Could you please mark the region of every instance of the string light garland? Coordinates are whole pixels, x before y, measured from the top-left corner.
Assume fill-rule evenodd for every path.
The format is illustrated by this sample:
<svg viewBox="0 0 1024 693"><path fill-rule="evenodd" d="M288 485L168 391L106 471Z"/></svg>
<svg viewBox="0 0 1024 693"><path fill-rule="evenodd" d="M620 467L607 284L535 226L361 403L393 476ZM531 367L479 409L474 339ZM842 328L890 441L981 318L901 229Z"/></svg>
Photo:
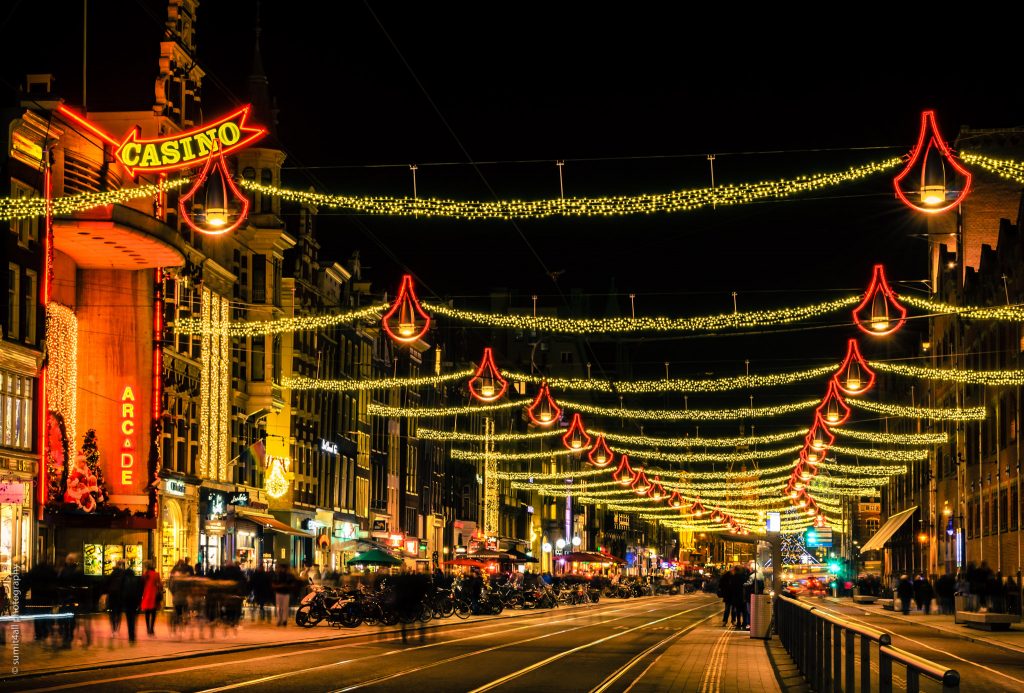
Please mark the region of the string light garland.
<svg viewBox="0 0 1024 693"><path fill-rule="evenodd" d="M972 152L960 152L960 159L967 164L977 166L1002 177L1024 185L1024 162L1008 159L999 159Z"/></svg>
<svg viewBox="0 0 1024 693"><path fill-rule="evenodd" d="M442 431L424 428L418 428L415 436L423 440L439 441L484 442L490 441L497 442L512 442L542 440L562 435L562 431L556 430L531 433L508 433L489 435L452 431Z"/></svg>
<svg viewBox="0 0 1024 693"><path fill-rule="evenodd" d="M297 390L319 390L339 392L349 392L409 387L434 386L465 379L473 374L472 369L440 375L403 378L389 378L365 380L335 380L312 378L305 376L288 376L282 379L281 386L288 389Z"/></svg>
<svg viewBox="0 0 1024 693"><path fill-rule="evenodd" d="M1010 322L1024 322L1024 306L1018 305L988 306L958 306L917 296L907 295L900 295L901 300L913 307L932 314L955 315L980 320L990 320Z"/></svg>
<svg viewBox="0 0 1024 693"><path fill-rule="evenodd" d="M730 313L708 316L684 318L651 317L609 318L560 318L549 316L536 316L483 313L458 309L444 304L424 303L426 309L440 316L499 328L569 334L699 331L703 332L784 325L813 318L847 308L860 300L860 296L850 296L806 306L759 311Z"/></svg>
<svg viewBox="0 0 1024 693"><path fill-rule="evenodd" d="M753 436L712 438L690 437L655 437L639 435L630 435L592 430L587 429L589 433L596 435L604 435L606 439L614 443L652 447L671 447L694 448L701 447L724 448L765 444L800 438L807 434L808 429L802 429L792 432L786 432Z"/></svg>
<svg viewBox="0 0 1024 693"><path fill-rule="evenodd" d="M833 458L824 462L820 462L818 466L822 470L839 473L846 475L867 475L872 474L889 477L902 475L907 473L908 469L906 466L892 465L858 465L838 464Z"/></svg>
<svg viewBox="0 0 1024 693"><path fill-rule="evenodd" d="M774 417L812 408L820 402L813 400L788 404L763 407L714 410L698 410L694 409L676 410L651 410L604 407L563 400L562 404L579 412L609 417L645 420L729 420L736 419Z"/></svg>
<svg viewBox="0 0 1024 693"><path fill-rule="evenodd" d="M450 199L336 195L287 189L243 179L240 183L250 191L312 206L342 209L365 215L436 217L465 220L498 219L540 219L555 216L602 217L690 211L706 207L746 204L767 199L781 199L805 192L827 188L893 169L902 162L901 156L869 163L842 171L804 175L794 179L734 184L661 193L626 196L596 197L574 197L537 200L459 201Z"/></svg>
<svg viewBox="0 0 1024 693"><path fill-rule="evenodd" d="M234 337L241 337L288 333L305 330L317 330L344 324L350 324L370 320L376 320L387 306L382 303L342 313L277 319L268 321L235 322L214 326L205 325L200 318L181 318L173 325L175 334L212 334Z"/></svg>
<svg viewBox="0 0 1024 693"><path fill-rule="evenodd" d="M564 481L568 479L602 477L608 476L608 471L605 469L584 469L577 471L572 471L545 473L517 472L498 472L498 478L503 480L524 481L534 480L540 483L547 481Z"/></svg>
<svg viewBox="0 0 1024 693"><path fill-rule="evenodd" d="M504 375L512 380L537 383L543 381L560 391L587 391L609 393L636 394L649 394L671 392L715 392L749 388L777 387L819 377L835 370L836 365L830 365L793 372L761 375L733 376L714 379L674 379L621 381L586 379L543 378L525 373L503 371Z"/></svg>
<svg viewBox="0 0 1024 693"><path fill-rule="evenodd" d="M914 407L857 400L850 400L849 404L859 409L889 416L912 418L921 418L933 420L958 421L984 420L986 416L986 411L984 406L960 408L934 408Z"/></svg>
<svg viewBox="0 0 1024 693"><path fill-rule="evenodd" d="M64 216L101 206L126 203L136 199L151 197L183 186L191 182L191 178L181 178L110 191L81 193L73 195L53 198L51 202L52 214L56 216ZM2 197L0 201L0 220L11 220L45 216L46 211L46 201L45 197L25 198Z"/></svg>
<svg viewBox="0 0 1024 693"><path fill-rule="evenodd" d="M876 363L872 362L872 366L881 371L914 378L978 385L1005 386L1024 386L1024 370L1005 370L983 371L933 368L893 363Z"/></svg>
<svg viewBox="0 0 1024 693"><path fill-rule="evenodd" d="M949 438L948 433L895 434L889 433L876 433L860 431L843 427L836 427L831 430L838 436L886 445L917 445L940 444L948 442Z"/></svg>
<svg viewBox="0 0 1024 693"><path fill-rule="evenodd" d="M523 402L515 401L508 401L495 404L488 404L444 407L440 408L405 407L396 407L369 403L367 411L369 415L392 417L424 418L453 416L465 414L488 413L521 407Z"/></svg>
<svg viewBox="0 0 1024 693"><path fill-rule="evenodd" d="M835 452L839 452L865 458L896 462L915 461L927 460L930 452L926 449L910 450L886 450L863 448L854 448L838 445L834 445L830 448Z"/></svg>
<svg viewBox="0 0 1024 693"><path fill-rule="evenodd" d="M615 448L620 452L636 457L643 457L650 460L683 463L712 462L736 462L784 457L800 450L802 445L783 448L759 451L751 450L739 452L719 453L674 453L655 451L646 451L623 447Z"/></svg>
<svg viewBox="0 0 1024 693"><path fill-rule="evenodd" d="M500 461L521 461L543 459L568 456L578 451L573 450L557 449L548 451L519 453L474 451L458 449L451 449L450 454L451 459L464 460L481 460L492 459Z"/></svg>
<svg viewBox="0 0 1024 693"><path fill-rule="evenodd" d="M46 347L48 355L48 364L46 382L46 401L49 410L59 413L63 418L68 441L72 452L77 451L78 442L76 424L77 408L78 322L77 317L71 309L58 303L51 302L46 305Z"/></svg>

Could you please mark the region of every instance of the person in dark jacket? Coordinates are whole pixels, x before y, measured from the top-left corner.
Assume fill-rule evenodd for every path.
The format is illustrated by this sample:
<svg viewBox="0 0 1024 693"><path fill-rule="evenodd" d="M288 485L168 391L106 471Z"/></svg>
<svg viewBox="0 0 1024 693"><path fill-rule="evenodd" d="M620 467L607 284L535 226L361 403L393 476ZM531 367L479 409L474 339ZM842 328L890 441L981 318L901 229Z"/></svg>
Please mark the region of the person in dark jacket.
<svg viewBox="0 0 1024 693"><path fill-rule="evenodd" d="M914 595L914 586L908 576L904 574L900 578L896 589L896 593L901 602L902 611L904 615L909 615L911 603Z"/></svg>
<svg viewBox="0 0 1024 693"><path fill-rule="evenodd" d="M119 631L123 613L122 596L124 585L124 577L127 571L123 560L119 560L108 577L103 589L103 594L107 596L106 602L110 623L111 635L116 635Z"/></svg>
<svg viewBox="0 0 1024 693"><path fill-rule="evenodd" d="M926 575L919 575L914 582L914 599L918 609L923 611L925 615L930 615L931 603L934 596L934 591L930 581Z"/></svg>
<svg viewBox="0 0 1024 693"><path fill-rule="evenodd" d="M953 576L949 574L943 574L936 582L936 592L939 603L940 613L946 614L950 614L954 612L954 598L956 591L956 582Z"/></svg>
<svg viewBox="0 0 1024 693"><path fill-rule="evenodd" d="M143 589L143 583L140 577L131 569L126 569L122 577L121 586L120 604L123 611L129 642L134 643L136 639L136 626L137 618L140 607Z"/></svg>
<svg viewBox="0 0 1024 693"><path fill-rule="evenodd" d="M722 619L722 627L729 625L730 619L735 620L733 613L733 605L730 597L732 577L731 572L725 571L719 577L716 595L723 599L724 609Z"/></svg>
<svg viewBox="0 0 1024 693"><path fill-rule="evenodd" d="M36 564L28 573L29 586L26 591L30 591L27 603L31 608L31 613L38 614L50 613L53 606L58 603L57 580L57 573L52 564L44 560ZM49 635L53 626L53 620L40 618L34 621L36 640L45 640Z"/></svg>

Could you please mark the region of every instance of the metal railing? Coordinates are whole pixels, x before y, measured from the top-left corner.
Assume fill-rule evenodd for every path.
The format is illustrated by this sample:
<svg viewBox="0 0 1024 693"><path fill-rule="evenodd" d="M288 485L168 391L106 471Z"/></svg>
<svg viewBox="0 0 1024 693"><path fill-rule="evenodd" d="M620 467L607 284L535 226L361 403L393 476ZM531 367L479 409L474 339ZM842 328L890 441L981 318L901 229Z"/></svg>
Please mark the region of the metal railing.
<svg viewBox="0 0 1024 693"><path fill-rule="evenodd" d="M776 601L776 629L782 643L814 690L820 692L867 693L874 690L873 681L877 678L877 690L881 693L893 693L893 662L906 666L905 690L909 693L919 693L921 676L940 682L943 693L959 693L960 675L954 670L946 669L926 659L892 646L890 634L870 627L854 623L825 612L809 604L779 595ZM872 675L872 645L876 645L878 654L877 677ZM857 653L859 641L859 663Z"/></svg>

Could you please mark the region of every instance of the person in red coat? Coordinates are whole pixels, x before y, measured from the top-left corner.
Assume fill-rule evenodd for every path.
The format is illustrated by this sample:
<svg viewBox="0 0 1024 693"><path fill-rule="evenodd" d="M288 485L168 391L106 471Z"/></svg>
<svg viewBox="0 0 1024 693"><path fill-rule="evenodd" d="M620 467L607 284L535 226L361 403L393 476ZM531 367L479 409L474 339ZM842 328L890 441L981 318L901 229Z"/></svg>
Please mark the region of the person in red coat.
<svg viewBox="0 0 1024 693"><path fill-rule="evenodd" d="M154 630L157 611L161 605L163 597L163 587L160 575L154 568L154 561L145 561L142 579L143 585L141 603L141 609L145 616L147 634L151 636L155 634Z"/></svg>

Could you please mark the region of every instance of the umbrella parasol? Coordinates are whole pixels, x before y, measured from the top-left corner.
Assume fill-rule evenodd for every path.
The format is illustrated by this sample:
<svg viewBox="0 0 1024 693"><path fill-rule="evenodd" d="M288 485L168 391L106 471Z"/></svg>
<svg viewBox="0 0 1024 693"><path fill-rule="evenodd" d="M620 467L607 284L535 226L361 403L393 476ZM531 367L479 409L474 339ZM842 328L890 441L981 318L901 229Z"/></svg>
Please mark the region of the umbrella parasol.
<svg viewBox="0 0 1024 693"><path fill-rule="evenodd" d="M373 549L354 555L348 562L349 564L362 565L374 565L395 566L402 565L404 562L378 549Z"/></svg>

